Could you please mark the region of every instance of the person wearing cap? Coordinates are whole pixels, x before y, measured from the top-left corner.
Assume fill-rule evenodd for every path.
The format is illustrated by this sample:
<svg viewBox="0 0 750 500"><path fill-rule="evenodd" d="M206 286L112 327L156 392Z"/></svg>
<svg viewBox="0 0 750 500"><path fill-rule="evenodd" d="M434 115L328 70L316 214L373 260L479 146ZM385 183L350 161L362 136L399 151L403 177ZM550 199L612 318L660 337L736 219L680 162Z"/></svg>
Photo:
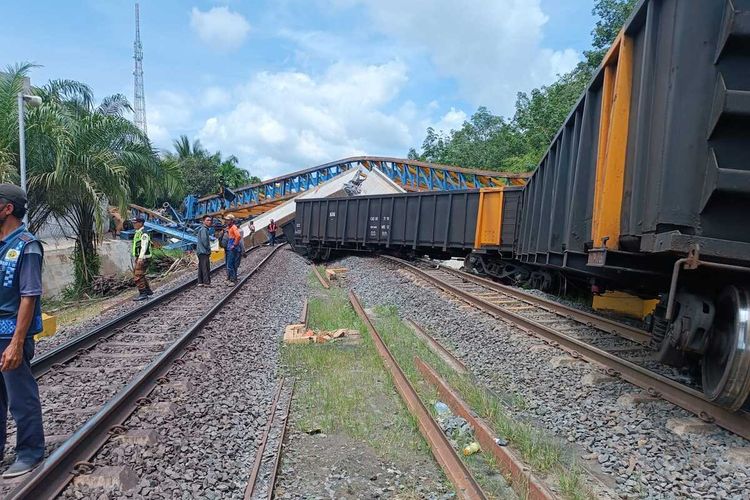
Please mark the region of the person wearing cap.
<svg viewBox="0 0 750 500"><path fill-rule="evenodd" d="M2 379L0 386L0 462L5 448L7 415L9 409L17 428L15 461L3 474L3 478L12 478L29 472L42 462L45 448L41 406L37 384L31 369L31 361L35 351L34 335L42 331L43 327L41 310L43 247L33 234L28 231L23 221L26 214L27 197L25 191L16 185L0 184L0 275L2 279L0 291L0 372Z"/></svg>
<svg viewBox="0 0 750 500"><path fill-rule="evenodd" d="M227 243L225 251L226 255L226 260L227 278L230 285L236 284L237 280L237 272L239 261L239 254L241 251L241 244L242 236L236 224L236 218L233 214L229 214L225 218L227 226Z"/></svg>
<svg viewBox="0 0 750 500"><path fill-rule="evenodd" d="M135 282L140 294L132 300L137 301L147 300L153 293L148 282L146 274L148 266L148 261L151 256L151 246L150 237L148 233L144 231L144 224L145 220L142 216L138 216L133 221L133 225L136 230L134 235L132 247L132 256L134 260L134 274Z"/></svg>

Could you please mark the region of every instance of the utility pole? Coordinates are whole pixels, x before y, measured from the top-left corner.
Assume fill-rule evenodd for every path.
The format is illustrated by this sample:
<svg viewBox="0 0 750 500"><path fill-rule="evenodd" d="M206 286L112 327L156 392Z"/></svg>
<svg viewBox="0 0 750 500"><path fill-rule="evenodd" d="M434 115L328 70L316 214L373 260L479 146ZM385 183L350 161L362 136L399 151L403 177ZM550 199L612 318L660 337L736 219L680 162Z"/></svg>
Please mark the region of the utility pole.
<svg viewBox="0 0 750 500"><path fill-rule="evenodd" d="M142 65L143 57L143 50L140 37L139 8L139 3L135 2L135 26L134 59L134 123L143 133L147 135L147 127L145 105L145 101L143 77L143 69Z"/></svg>

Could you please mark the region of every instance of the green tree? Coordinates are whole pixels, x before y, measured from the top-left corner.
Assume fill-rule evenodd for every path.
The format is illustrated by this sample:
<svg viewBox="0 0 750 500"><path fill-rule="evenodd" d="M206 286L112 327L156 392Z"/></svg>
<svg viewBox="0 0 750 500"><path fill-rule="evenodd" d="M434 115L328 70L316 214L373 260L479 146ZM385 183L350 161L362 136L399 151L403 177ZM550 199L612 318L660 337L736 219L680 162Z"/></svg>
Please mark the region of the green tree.
<svg viewBox="0 0 750 500"><path fill-rule="evenodd" d="M161 161L171 169L178 171L184 180L183 191L178 199L171 199L176 202L186 195L204 196L218 192L222 185L231 188L236 188L259 182L259 178L250 175L248 171L240 167L238 158L234 154L223 160L221 152L211 153L203 147L199 140L191 141L187 136L183 135L172 142L174 151L165 153Z"/></svg>
<svg viewBox="0 0 750 500"><path fill-rule="evenodd" d="M232 155L225 160L221 161L218 170L219 177L222 184L230 188L239 188L251 184L251 177L248 171L239 167L239 161L237 157Z"/></svg>
<svg viewBox="0 0 750 500"><path fill-rule="evenodd" d="M27 135L27 158L30 229L37 230L52 216L70 225L75 241L73 256L77 289L85 291L99 271L98 243L103 232L107 205L117 205L123 212L134 193L151 191L157 185L178 185L179 180L168 170L161 168L159 160L149 141L123 114L131 107L122 95L109 96L96 107L91 89L83 83L66 80L54 80L42 87L33 88L31 92L43 97L43 106L26 111ZM18 171L17 140L17 120L16 97L31 66L19 65L8 69L8 75L0 84L0 148L1 170L6 173L5 181L15 179Z"/></svg>
<svg viewBox="0 0 750 500"><path fill-rule="evenodd" d="M595 27L593 31L592 50L585 52L588 66L594 69L598 67L607 51L617 36L636 5L638 0L597 0L593 9L593 14L598 17Z"/></svg>
<svg viewBox="0 0 750 500"><path fill-rule="evenodd" d="M555 82L548 86L543 86L528 93L519 92L516 104L516 109L513 121L513 127L516 133L522 137L523 146L520 150L518 155L534 161L528 166L536 165L548 147L552 139L564 122L571 110L578 100L590 79L590 74L585 67L580 66L573 71L562 76Z"/></svg>
<svg viewBox="0 0 750 500"><path fill-rule="evenodd" d="M216 192L220 184L217 160L202 145L198 139L191 143L189 138L184 135L173 141L174 152L168 152L164 154L162 162L166 168L178 171L183 179L183 188L179 195L170 200L174 202L181 201L184 196L188 194L200 196Z"/></svg>
<svg viewBox="0 0 750 500"><path fill-rule="evenodd" d="M589 82L609 47L636 4L638 0L596 0L593 12L598 17L593 33L592 50L585 53L586 59L570 72L562 75L552 84L518 94L513 119L493 115L484 107L479 107L476 113L458 129L445 133L428 128L420 152L410 148L409 158L427 161L506 171L529 171L535 168Z"/></svg>

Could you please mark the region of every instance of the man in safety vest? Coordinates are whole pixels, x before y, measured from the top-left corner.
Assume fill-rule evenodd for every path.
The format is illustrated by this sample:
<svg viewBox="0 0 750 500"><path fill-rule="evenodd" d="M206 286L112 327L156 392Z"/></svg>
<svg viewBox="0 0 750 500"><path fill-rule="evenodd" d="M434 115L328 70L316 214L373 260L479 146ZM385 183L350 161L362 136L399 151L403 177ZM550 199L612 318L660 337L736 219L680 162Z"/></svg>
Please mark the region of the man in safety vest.
<svg viewBox="0 0 750 500"><path fill-rule="evenodd" d="M0 462L5 448L7 414L9 409L17 427L16 450L15 462L3 474L3 478L12 478L29 472L42 462L45 449L41 407L37 383L31 370L31 360L34 354L34 334L41 332L43 328L41 308L43 247L40 242L27 229L23 221L26 211L27 196L24 190L17 186L9 184L0 184L0 275L2 282L0 289L0 370L3 386L0 396Z"/></svg>
<svg viewBox="0 0 750 500"><path fill-rule="evenodd" d="M149 260L151 256L151 246L150 237L148 233L144 231L144 225L145 219L139 215L133 220L133 224L136 231L133 239L132 250L132 257L134 260L134 276L139 295L132 300L139 301L147 300L153 293L148 282L146 275Z"/></svg>

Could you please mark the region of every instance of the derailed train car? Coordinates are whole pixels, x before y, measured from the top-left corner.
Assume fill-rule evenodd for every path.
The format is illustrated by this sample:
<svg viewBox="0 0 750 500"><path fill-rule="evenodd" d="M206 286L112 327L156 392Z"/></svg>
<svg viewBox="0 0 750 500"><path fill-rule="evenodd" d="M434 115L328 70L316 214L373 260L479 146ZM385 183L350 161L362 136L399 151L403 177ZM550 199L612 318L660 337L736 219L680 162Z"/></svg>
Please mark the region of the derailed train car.
<svg viewBox="0 0 750 500"><path fill-rule="evenodd" d="M482 248L512 258L516 227L507 220L511 214L519 214L522 188L508 188L420 193L297 200L293 245L314 259L329 258L331 251L358 251L391 250L395 252L446 258L466 255L476 248ZM507 222L500 221L504 213Z"/></svg>
<svg viewBox="0 0 750 500"><path fill-rule="evenodd" d="M750 0L648 0L640 3L605 58L600 69L551 144L549 150L523 190L492 193L498 208L491 210L492 202L479 203L480 193L464 195L477 198L475 216L463 215L466 226L474 229L471 264L497 276L544 287L562 278L587 284L595 294L606 289L623 289L645 296L663 298L652 319L653 341L665 363L695 366L701 370L706 398L729 408L740 408L750 393L750 233L746 219L750 210ZM412 245L413 252L454 254L468 253L470 229L459 246L444 238L441 245ZM419 235L428 218L397 210L389 215L392 226L399 217ZM346 246L347 234L339 241L309 237L305 245L329 248ZM476 232L493 223L500 240L487 245ZM311 215L302 206L300 237L307 238ZM461 224L451 217L431 222L430 235L441 235L439 221ZM411 206L422 204L434 193L409 195ZM362 248L389 247L389 242L358 242ZM511 208L503 204L506 193L518 198ZM368 204L390 203L385 198L368 200Z"/></svg>

